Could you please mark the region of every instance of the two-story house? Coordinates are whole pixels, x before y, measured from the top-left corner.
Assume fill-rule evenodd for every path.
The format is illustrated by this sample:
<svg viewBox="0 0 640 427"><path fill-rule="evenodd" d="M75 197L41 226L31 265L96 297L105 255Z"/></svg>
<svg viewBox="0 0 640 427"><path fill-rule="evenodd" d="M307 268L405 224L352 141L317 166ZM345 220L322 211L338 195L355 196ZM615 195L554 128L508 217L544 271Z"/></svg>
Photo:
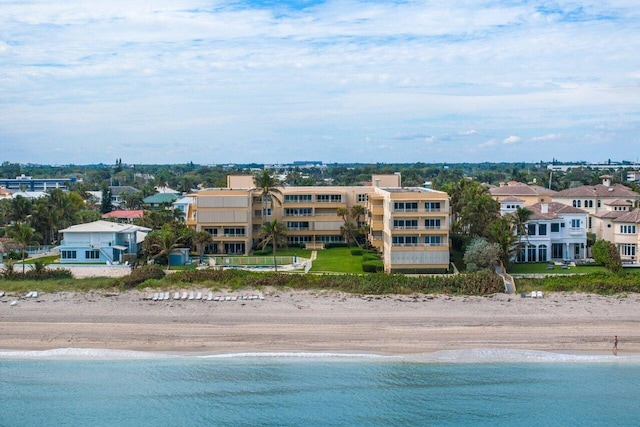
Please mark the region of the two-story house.
<svg viewBox="0 0 640 427"><path fill-rule="evenodd" d="M521 243L523 250L518 252L516 262L574 261L586 258L587 233L586 228L587 214L584 210L556 202L538 203L526 207L533 212L527 224L527 235L521 237ZM502 215L513 213L519 207L524 207L524 203L509 199L501 201L501 211Z"/></svg>
<svg viewBox="0 0 640 427"><path fill-rule="evenodd" d="M59 231L61 235L61 243L57 248L61 254L60 263L105 263L122 262L124 254L137 254L147 234L152 229L128 224L122 224L109 221L100 220L94 222L75 225Z"/></svg>

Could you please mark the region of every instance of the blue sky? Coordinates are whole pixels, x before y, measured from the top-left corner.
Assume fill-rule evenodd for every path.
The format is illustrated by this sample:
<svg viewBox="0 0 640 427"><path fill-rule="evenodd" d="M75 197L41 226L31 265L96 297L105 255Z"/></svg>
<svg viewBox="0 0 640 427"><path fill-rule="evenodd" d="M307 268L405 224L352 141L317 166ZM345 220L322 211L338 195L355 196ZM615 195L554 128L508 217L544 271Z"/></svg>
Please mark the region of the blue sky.
<svg viewBox="0 0 640 427"><path fill-rule="evenodd" d="M640 153L640 10L636 0L605 1L351 1L281 1L115 0L15 1L0 1L0 161L58 164L112 163L118 157L125 163L270 163L311 160L330 162L457 162L567 160L637 160Z"/></svg>

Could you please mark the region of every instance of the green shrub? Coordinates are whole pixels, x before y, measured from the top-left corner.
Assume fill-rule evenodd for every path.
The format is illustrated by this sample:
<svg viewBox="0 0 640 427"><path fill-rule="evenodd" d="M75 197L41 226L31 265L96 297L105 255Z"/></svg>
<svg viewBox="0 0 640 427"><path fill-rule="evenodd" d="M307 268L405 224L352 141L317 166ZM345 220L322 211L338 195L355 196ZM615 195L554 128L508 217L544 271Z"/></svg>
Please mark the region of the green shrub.
<svg viewBox="0 0 640 427"><path fill-rule="evenodd" d="M362 255L363 262L364 261L372 261L379 260L381 259L379 253L367 252Z"/></svg>
<svg viewBox="0 0 640 427"><path fill-rule="evenodd" d="M363 271L366 272L370 273L377 272L382 272L384 269L384 265L382 261L380 260L371 260L367 261L364 261L362 264Z"/></svg>
<svg viewBox="0 0 640 427"><path fill-rule="evenodd" d="M352 256L359 256L363 255L364 251L363 249L359 248L353 248L355 249L351 249L350 252Z"/></svg>
<svg viewBox="0 0 640 427"><path fill-rule="evenodd" d="M324 245L325 249L336 248L344 248L348 247L347 243L343 242L332 242L328 243L324 243L326 244Z"/></svg>
<svg viewBox="0 0 640 427"><path fill-rule="evenodd" d="M117 280L117 284L121 287L127 289L133 288L141 284L150 279L162 279L166 276L161 265L146 265L133 270L130 274Z"/></svg>

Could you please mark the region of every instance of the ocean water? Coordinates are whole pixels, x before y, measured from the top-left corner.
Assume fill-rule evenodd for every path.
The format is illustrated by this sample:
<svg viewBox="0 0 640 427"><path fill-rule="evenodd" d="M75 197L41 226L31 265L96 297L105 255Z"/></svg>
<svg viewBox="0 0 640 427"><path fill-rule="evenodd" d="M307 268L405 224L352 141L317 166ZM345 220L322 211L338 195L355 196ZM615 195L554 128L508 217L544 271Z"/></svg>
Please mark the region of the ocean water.
<svg viewBox="0 0 640 427"><path fill-rule="evenodd" d="M47 352L0 352L0 426L426 426L457 425L502 426L640 426L640 362L637 357L590 356L502 350L479 350L442 352L416 357L293 353L243 354L208 356L165 356L141 353L67 349Z"/></svg>

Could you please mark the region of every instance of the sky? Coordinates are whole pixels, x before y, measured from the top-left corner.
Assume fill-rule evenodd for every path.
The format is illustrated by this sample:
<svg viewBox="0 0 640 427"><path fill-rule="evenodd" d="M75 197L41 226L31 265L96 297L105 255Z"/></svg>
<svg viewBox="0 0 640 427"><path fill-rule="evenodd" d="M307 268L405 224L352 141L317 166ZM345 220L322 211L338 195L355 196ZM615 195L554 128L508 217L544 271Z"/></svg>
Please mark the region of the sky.
<svg viewBox="0 0 640 427"><path fill-rule="evenodd" d="M0 161L48 164L91 164L95 163L158 164L193 162L197 164L276 163L310 160L330 163L503 162L639 160L640 149L640 11L637 0L532 1L504 0L366 1L120 0L1 0L0 5Z"/></svg>

